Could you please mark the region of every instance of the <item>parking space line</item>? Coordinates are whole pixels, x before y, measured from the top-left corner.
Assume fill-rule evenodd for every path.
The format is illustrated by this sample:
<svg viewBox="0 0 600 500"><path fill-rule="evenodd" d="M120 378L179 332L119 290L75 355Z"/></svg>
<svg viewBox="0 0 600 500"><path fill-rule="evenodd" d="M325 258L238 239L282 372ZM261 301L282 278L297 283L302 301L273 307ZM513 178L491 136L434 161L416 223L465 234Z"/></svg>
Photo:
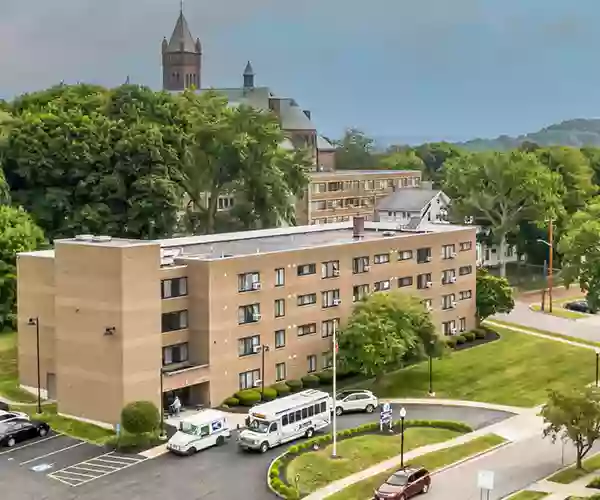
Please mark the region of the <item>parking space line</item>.
<svg viewBox="0 0 600 500"><path fill-rule="evenodd" d="M78 485L80 481L81 480L79 480L72 478L71 479L71 480L61 478L56 476L52 476L52 478L60 482L69 486L74 487ZM77 483L73 484L73 482L74 481Z"/></svg>
<svg viewBox="0 0 600 500"><path fill-rule="evenodd" d="M118 470L120 468L113 465L109 465L97 464L100 466L112 469ZM114 464L114 462L106 461L102 459L93 459L90 461L99 462L105 462L109 463Z"/></svg>
<svg viewBox="0 0 600 500"><path fill-rule="evenodd" d="M114 454L110 457L115 459L127 461L137 462L141 459L138 458L128 457L120 455L114 455Z"/></svg>
<svg viewBox="0 0 600 500"><path fill-rule="evenodd" d="M83 470L99 474L103 475L110 471L103 470L100 470L96 469L96 470L85 467L83 467L79 465L75 466L70 466L79 470ZM91 465L86 463L86 464L88 467ZM92 464L91 464L92 466L94 465Z"/></svg>
<svg viewBox="0 0 600 500"><path fill-rule="evenodd" d="M25 465L38 460L44 458L51 456L64 451L78 447L87 443L83 441L80 442L75 444L55 451L45 454L29 460L20 463L20 465Z"/></svg>
<svg viewBox="0 0 600 500"><path fill-rule="evenodd" d="M95 460L93 459L83 462L87 464L88 465L90 465L94 467L103 468L104 468L106 472L106 469L113 470L117 470L118 468L119 467L110 466L103 464L101 464L91 463Z"/></svg>
<svg viewBox="0 0 600 500"><path fill-rule="evenodd" d="M111 471L104 475L84 481L81 483L76 485L76 486L80 486L94 480L94 479L98 479L101 477L106 477L106 476L122 470L126 469L144 461L149 460L145 458L135 462L133 462L125 466L120 469L113 471Z"/></svg>
<svg viewBox="0 0 600 500"><path fill-rule="evenodd" d="M93 478L98 477L90 474L88 474L75 472L70 471L66 472L61 472L62 475L71 475L89 477ZM54 475L58 473L53 473ZM77 479L76 477L75 479Z"/></svg>
<svg viewBox="0 0 600 500"><path fill-rule="evenodd" d="M94 459L100 462L104 462L110 464L112 464L118 468L120 466L126 465L129 463L122 461L113 460L111 459L100 458L98 459Z"/></svg>
<svg viewBox="0 0 600 500"><path fill-rule="evenodd" d="M8 450L1 452L0 451L0 455L2 455L23 449L43 442L59 437L65 437L61 434L55 434L55 435L45 438L39 440L34 442L29 443L19 447L11 448Z"/></svg>

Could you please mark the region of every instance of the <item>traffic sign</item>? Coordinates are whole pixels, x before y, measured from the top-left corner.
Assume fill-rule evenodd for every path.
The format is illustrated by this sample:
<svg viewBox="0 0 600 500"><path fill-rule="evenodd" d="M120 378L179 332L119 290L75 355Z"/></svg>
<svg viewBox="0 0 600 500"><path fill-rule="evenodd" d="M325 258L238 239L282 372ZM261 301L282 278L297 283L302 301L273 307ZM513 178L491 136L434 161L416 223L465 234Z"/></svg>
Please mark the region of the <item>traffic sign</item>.
<svg viewBox="0 0 600 500"><path fill-rule="evenodd" d="M382 413L391 413L392 411L390 403L384 403L382 407Z"/></svg>
<svg viewBox="0 0 600 500"><path fill-rule="evenodd" d="M494 471L480 470L478 474L477 484L479 489L490 491L494 489Z"/></svg>

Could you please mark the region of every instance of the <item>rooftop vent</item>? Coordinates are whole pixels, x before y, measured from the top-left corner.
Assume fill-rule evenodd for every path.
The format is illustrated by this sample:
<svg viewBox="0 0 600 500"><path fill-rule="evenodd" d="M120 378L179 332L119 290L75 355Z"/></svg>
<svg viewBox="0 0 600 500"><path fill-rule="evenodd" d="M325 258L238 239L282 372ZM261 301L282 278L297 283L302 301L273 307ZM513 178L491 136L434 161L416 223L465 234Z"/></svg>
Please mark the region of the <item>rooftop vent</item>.
<svg viewBox="0 0 600 500"><path fill-rule="evenodd" d="M89 242L93 241L94 237L93 235L89 234L83 234L79 235L76 235L75 238L76 241L89 241Z"/></svg>
<svg viewBox="0 0 600 500"><path fill-rule="evenodd" d="M109 242L113 239L112 238L111 236L103 235L92 236L92 241L97 242Z"/></svg>

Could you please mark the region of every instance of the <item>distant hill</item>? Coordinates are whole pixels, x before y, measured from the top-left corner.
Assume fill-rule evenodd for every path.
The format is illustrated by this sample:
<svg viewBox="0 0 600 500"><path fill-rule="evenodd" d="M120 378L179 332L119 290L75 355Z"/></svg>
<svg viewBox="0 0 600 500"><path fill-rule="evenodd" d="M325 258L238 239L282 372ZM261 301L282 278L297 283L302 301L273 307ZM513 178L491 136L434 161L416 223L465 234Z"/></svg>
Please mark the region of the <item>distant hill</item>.
<svg viewBox="0 0 600 500"><path fill-rule="evenodd" d="M495 150L502 151L517 148L524 142L532 142L542 146L548 146L557 145L578 147L591 146L600 147L600 119L573 119L546 127L536 132L514 137L503 135L493 139L483 139L479 138L456 144L462 147L474 151Z"/></svg>

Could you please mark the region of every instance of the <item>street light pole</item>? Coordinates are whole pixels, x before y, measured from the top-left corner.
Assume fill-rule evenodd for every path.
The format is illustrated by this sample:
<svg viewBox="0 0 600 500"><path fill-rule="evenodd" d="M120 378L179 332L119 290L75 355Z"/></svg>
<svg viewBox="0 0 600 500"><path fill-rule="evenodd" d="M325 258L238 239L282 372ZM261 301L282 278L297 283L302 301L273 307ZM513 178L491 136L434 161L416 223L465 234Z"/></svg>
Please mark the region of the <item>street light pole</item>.
<svg viewBox="0 0 600 500"><path fill-rule="evenodd" d="M600 366L600 350L596 349L595 354L596 363L595 370L595 384L597 388L599 386Z"/></svg>
<svg viewBox="0 0 600 500"><path fill-rule="evenodd" d="M265 353L269 351L270 349L268 345L261 345L261 400L264 400L265 378Z"/></svg>
<svg viewBox="0 0 600 500"><path fill-rule="evenodd" d="M401 468L404 469L404 426L406 414L406 410L403 406L400 411L401 423Z"/></svg>
<svg viewBox="0 0 600 500"><path fill-rule="evenodd" d="M37 413L40 414L42 413L41 402L41 379L40 356L40 338L39 321L39 317L35 317L33 318L29 318L28 325L31 326L35 326L36 330L36 350L37 372Z"/></svg>
<svg viewBox="0 0 600 500"><path fill-rule="evenodd" d="M429 360L429 396L431 397L435 396L433 389L433 350L435 346L435 341L431 339L430 343Z"/></svg>
<svg viewBox="0 0 600 500"><path fill-rule="evenodd" d="M553 237L553 221L551 218L549 221L548 235L549 243L549 262L548 277L549 299L549 313L552 313L553 309L553 248L554 244Z"/></svg>
<svg viewBox="0 0 600 500"><path fill-rule="evenodd" d="M164 370L162 366L160 369L160 436L163 437L165 432L164 427L164 409L165 411L164 404L164 380L163 382Z"/></svg>
<svg viewBox="0 0 600 500"><path fill-rule="evenodd" d="M336 397L337 387L337 351L338 347L337 340L337 323L334 319L333 324L333 333L332 337L333 349L332 357L333 369L333 408L332 451L332 458L337 458L337 401Z"/></svg>

